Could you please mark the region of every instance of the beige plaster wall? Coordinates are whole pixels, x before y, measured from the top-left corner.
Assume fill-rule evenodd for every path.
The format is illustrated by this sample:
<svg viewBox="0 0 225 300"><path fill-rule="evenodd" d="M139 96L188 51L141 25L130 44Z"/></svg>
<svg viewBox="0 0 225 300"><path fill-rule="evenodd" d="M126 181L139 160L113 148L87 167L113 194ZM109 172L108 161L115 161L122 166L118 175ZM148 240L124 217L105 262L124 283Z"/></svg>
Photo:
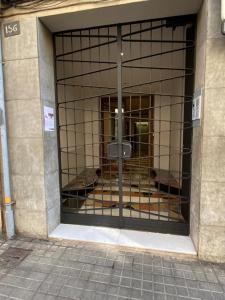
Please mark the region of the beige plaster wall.
<svg viewBox="0 0 225 300"><path fill-rule="evenodd" d="M200 206L201 184L201 168L202 160L201 162L202 148L202 128L204 120L204 115L202 114L201 126L197 126L193 128L192 151L192 177L191 188L190 223L190 235L192 239L197 250L198 250L199 246L199 234L200 212ZM195 69L195 90L198 90L202 88L204 94L205 74L206 46L207 22L207 1L204 1L201 8L197 18L197 27L196 46ZM204 97L203 99L202 106L204 105Z"/></svg>
<svg viewBox="0 0 225 300"><path fill-rule="evenodd" d="M200 212L199 239L199 257L206 260L211 260L221 262L225 262L225 174L225 153L224 149L225 145L225 73L225 36L221 35L220 6L221 0L207 0L207 9L208 7L206 46L205 68L205 84L203 114L204 114L202 137L202 158Z"/></svg>
<svg viewBox="0 0 225 300"><path fill-rule="evenodd" d="M44 122L43 118L44 114L44 106L52 107L56 112L55 103L54 59L53 46L53 42L52 35L44 25L39 20L37 21L38 39L38 46L39 68L40 101L41 105L42 138L43 140L44 169L44 186L45 196L47 228L48 235L60 222L60 199L59 186L58 163L57 138L57 134L56 123L55 126L55 130L50 132L44 130Z"/></svg>
<svg viewBox="0 0 225 300"><path fill-rule="evenodd" d="M199 258L204 260L220 262L225 262L225 166L225 154L224 150L225 142L225 119L224 115L225 107L225 86L224 79L225 57L225 38L221 33L220 8L220 0L205 0L198 18L197 46L196 61L196 70L195 89L203 88L202 118L200 126L195 128L193 132L192 183L191 212L191 236L198 251Z"/></svg>

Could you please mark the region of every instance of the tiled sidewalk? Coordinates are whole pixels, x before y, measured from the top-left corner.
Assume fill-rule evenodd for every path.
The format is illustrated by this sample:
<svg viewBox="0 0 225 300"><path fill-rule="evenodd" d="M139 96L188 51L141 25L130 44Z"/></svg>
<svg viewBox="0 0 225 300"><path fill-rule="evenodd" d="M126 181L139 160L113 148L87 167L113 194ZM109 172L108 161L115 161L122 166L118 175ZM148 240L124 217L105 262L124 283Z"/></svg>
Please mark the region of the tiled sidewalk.
<svg viewBox="0 0 225 300"><path fill-rule="evenodd" d="M196 299L213 300L225 300L225 265L218 265L206 263L195 260L186 260L168 256L154 255L148 252L98 244L81 242L65 243L17 238L6 243L0 242L0 253L4 253L10 247L31 249L27 257L19 263L15 263L18 258L14 257L15 262L4 260L0 255L0 299L31 299L40 300L65 299L100 300L107 299L114 300L119 299L174 300Z"/></svg>

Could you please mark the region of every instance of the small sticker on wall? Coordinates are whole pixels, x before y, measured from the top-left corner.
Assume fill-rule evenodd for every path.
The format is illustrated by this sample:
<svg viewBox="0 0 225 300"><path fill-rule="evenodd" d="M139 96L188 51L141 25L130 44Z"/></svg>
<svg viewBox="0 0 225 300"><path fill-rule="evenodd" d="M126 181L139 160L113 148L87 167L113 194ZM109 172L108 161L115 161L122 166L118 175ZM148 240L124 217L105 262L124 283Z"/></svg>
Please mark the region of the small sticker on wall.
<svg viewBox="0 0 225 300"><path fill-rule="evenodd" d="M54 109L52 107L44 106L44 121L45 131L54 131L55 129L55 122Z"/></svg>
<svg viewBox="0 0 225 300"><path fill-rule="evenodd" d="M202 92L203 91L199 90L195 92L193 101L192 110L192 119L193 121L200 120L201 118L201 106Z"/></svg>

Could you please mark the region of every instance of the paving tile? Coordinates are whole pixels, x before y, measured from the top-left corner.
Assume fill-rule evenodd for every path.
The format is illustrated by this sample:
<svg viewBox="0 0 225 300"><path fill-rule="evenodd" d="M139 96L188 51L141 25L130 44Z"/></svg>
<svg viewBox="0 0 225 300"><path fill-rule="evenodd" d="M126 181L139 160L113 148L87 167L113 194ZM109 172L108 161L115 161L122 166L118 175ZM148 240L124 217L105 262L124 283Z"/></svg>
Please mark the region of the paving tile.
<svg viewBox="0 0 225 300"><path fill-rule="evenodd" d="M64 286L60 291L59 296L60 296L72 299L80 299L81 296L83 291L82 289L74 288L75 287Z"/></svg>
<svg viewBox="0 0 225 300"><path fill-rule="evenodd" d="M109 300L117 300L118 299L117 296L110 295L106 295L105 294L105 299ZM102 295L97 293L95 297L95 300L100 300L104 299L103 297L102 299Z"/></svg>
<svg viewBox="0 0 225 300"><path fill-rule="evenodd" d="M153 295L155 300L166 300L166 295L165 294L155 293Z"/></svg>
<svg viewBox="0 0 225 300"><path fill-rule="evenodd" d="M173 295L177 295L177 288L176 290L175 286L171 285L165 285L165 292L168 294Z"/></svg>
<svg viewBox="0 0 225 300"><path fill-rule="evenodd" d="M28 300L33 299L34 295L34 292L32 291L30 291L26 289L19 288L13 287L11 292L9 296L12 298L14 298L24 300Z"/></svg>
<svg viewBox="0 0 225 300"><path fill-rule="evenodd" d="M82 295L81 293L80 299L85 300L94 300L95 298L95 296L96 292L91 291L87 290L83 290Z"/></svg>
<svg viewBox="0 0 225 300"><path fill-rule="evenodd" d="M56 298L55 296L42 293L36 293L33 297L32 299L35 300L55 300Z"/></svg>
<svg viewBox="0 0 225 300"><path fill-rule="evenodd" d="M154 299L154 296L152 292L148 291L142 291L142 295L141 299L146 300L150 300Z"/></svg>
<svg viewBox="0 0 225 300"><path fill-rule="evenodd" d="M59 285L53 283L43 282L40 287L38 291L44 293L53 295L57 296L58 295L60 290L62 287L63 286Z"/></svg>
<svg viewBox="0 0 225 300"><path fill-rule="evenodd" d="M132 279L131 285L133 288L140 289L142 288L142 280L136 279Z"/></svg>
<svg viewBox="0 0 225 300"><path fill-rule="evenodd" d="M13 287L6 285L8 284L4 284L0 283L0 295L3 296L9 296L10 292L11 294L12 288Z"/></svg>
<svg viewBox="0 0 225 300"><path fill-rule="evenodd" d="M119 291L119 286L115 285L108 285L106 289L108 295L114 295L114 296L118 295ZM100 291L100 289L97 289L97 291Z"/></svg>
<svg viewBox="0 0 225 300"><path fill-rule="evenodd" d="M217 265L205 263L198 261L188 261L177 258L159 256L144 252L138 252L119 247L95 245L83 242L71 244L63 242L51 242L38 240L16 239L5 245L0 243L0 251L12 247L17 247L34 250L19 265L9 269L5 268L0 269L0 300L4 299L65 300L71 299L92 300L123 300L127 299L136 300L165 300L225 300L225 270L224 265Z"/></svg>
<svg viewBox="0 0 225 300"><path fill-rule="evenodd" d="M121 286L130 287L131 287L131 284L132 280L133 279L129 278L122 277L120 283Z"/></svg>
<svg viewBox="0 0 225 300"><path fill-rule="evenodd" d="M166 294L165 297L166 295L166 300L177 300L178 299L177 296L173 295Z"/></svg>
<svg viewBox="0 0 225 300"><path fill-rule="evenodd" d="M188 289L184 287L176 287L177 291L177 295L182 296L188 296Z"/></svg>
<svg viewBox="0 0 225 300"><path fill-rule="evenodd" d="M212 292L213 299L216 300L225 300L225 293L220 293Z"/></svg>

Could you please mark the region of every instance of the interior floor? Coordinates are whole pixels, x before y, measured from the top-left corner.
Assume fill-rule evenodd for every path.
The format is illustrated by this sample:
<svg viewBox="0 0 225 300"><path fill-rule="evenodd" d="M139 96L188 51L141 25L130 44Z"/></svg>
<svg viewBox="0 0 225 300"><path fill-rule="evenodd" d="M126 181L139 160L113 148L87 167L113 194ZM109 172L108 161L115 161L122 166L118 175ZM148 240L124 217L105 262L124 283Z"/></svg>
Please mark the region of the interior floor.
<svg viewBox="0 0 225 300"><path fill-rule="evenodd" d="M179 184L171 174L165 170L156 170L156 176L151 178L147 170L140 166L134 168L125 166L123 174L123 188L122 192L123 202L123 216L128 217L163 221L167 220L177 222L184 221L180 209L181 196L173 194L158 190L160 185L178 189ZM63 206L64 211L98 215L113 216L119 216L119 208L120 204L119 199L118 172L114 171L105 171L102 173L99 169L97 170L91 168L86 170L64 187L63 192L64 197Z"/></svg>

